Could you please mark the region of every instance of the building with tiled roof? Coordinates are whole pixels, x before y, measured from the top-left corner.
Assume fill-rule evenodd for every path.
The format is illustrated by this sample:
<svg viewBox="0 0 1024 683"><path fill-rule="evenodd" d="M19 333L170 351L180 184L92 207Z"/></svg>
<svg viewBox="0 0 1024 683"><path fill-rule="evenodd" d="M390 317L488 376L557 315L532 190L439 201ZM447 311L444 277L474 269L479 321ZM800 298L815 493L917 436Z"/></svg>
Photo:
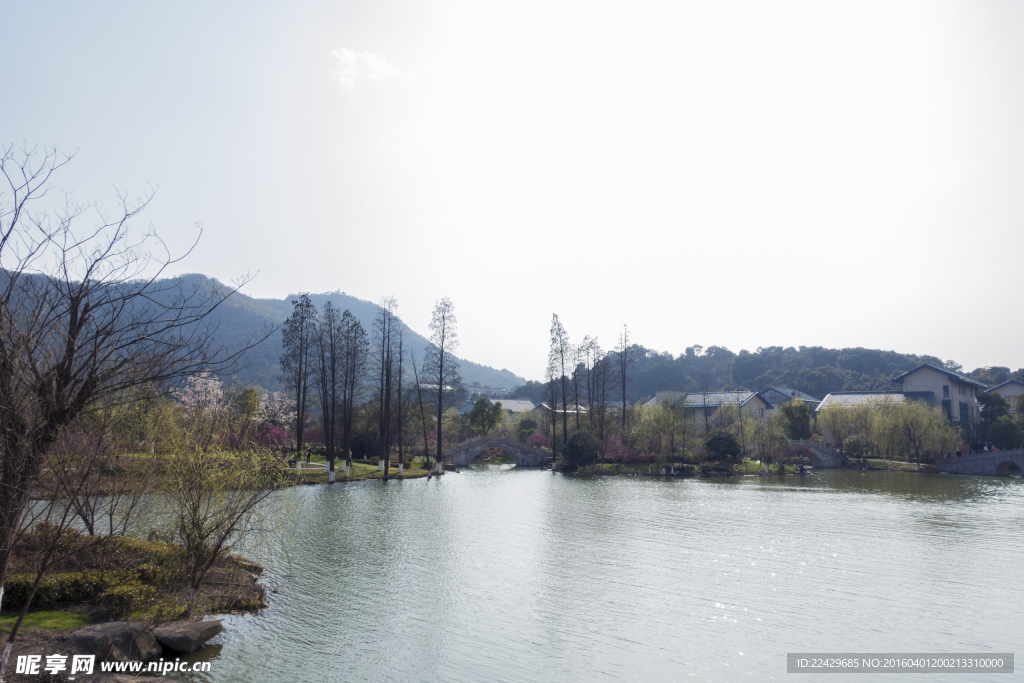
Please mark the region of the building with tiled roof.
<svg viewBox="0 0 1024 683"><path fill-rule="evenodd" d="M513 413L528 411L534 410L535 406L532 401L519 399L513 400L497 399L499 400L489 399L492 404L495 403L500 404L503 409Z"/></svg>
<svg viewBox="0 0 1024 683"><path fill-rule="evenodd" d="M977 401L977 394L989 387L967 376L928 364L923 364L894 378L893 382L902 386L903 393L932 392L928 403L933 407L940 408L950 421L954 423L978 422L980 415L980 407Z"/></svg>
<svg viewBox="0 0 1024 683"><path fill-rule="evenodd" d="M842 408L857 408L865 406L874 408L900 404L910 400L921 400L928 402L931 398L931 392L926 392L909 395L903 392L890 391L884 392L855 391L851 392L833 392L829 394L822 400L817 409L819 411L837 407Z"/></svg>
<svg viewBox="0 0 1024 683"><path fill-rule="evenodd" d="M763 399L775 408L796 399L799 399L808 405L811 410L814 410L821 400L795 389L773 386L768 386L759 392Z"/></svg>
<svg viewBox="0 0 1024 683"><path fill-rule="evenodd" d="M997 393L1007 400L1011 416L1016 413L1016 402L1018 397L1024 393L1024 382L1012 379L986 390L984 393Z"/></svg>
<svg viewBox="0 0 1024 683"><path fill-rule="evenodd" d="M684 408L686 415L709 415L721 407L736 406L748 410L751 416L758 419L764 419L773 408L758 392L748 391L709 392L686 393L675 391L658 391L653 399L649 400L645 405L659 405L666 402L674 406Z"/></svg>

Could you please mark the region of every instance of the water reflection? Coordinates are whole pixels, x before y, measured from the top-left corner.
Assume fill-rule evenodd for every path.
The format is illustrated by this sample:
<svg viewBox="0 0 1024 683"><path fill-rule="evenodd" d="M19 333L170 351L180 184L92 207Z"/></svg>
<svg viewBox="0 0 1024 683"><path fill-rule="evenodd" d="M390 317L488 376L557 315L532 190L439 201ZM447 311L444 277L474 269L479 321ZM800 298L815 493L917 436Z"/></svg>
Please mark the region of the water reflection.
<svg viewBox="0 0 1024 683"><path fill-rule="evenodd" d="M1024 632L1015 611L1024 596L1016 578L1022 556L1015 539L1024 517L1024 488L1019 480L825 470L808 477L690 480L637 477L571 477L498 465L480 465L440 479L309 487L295 492L303 504L278 543L261 551L276 592L262 616L229 617L211 673L195 679L223 681L585 681L609 678L652 681L690 679L709 681L783 678L787 651L1012 651Z"/></svg>

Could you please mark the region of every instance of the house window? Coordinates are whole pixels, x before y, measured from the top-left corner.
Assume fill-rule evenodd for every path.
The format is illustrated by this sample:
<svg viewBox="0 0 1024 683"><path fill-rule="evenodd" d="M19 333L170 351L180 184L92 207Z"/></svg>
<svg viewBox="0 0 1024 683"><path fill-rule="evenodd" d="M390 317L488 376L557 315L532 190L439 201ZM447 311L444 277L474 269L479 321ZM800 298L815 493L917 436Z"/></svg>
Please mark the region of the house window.
<svg viewBox="0 0 1024 683"><path fill-rule="evenodd" d="M943 398L949 398L949 386L944 384L943 389Z"/></svg>

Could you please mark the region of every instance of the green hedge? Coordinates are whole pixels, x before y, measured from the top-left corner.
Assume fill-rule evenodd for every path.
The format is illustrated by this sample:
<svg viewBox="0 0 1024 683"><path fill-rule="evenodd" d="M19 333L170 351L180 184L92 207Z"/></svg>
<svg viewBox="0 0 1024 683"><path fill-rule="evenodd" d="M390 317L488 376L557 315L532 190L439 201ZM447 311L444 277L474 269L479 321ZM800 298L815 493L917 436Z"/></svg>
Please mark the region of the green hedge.
<svg viewBox="0 0 1024 683"><path fill-rule="evenodd" d="M88 601L94 600L109 586L111 574L97 571L63 573L44 576L41 580L32 603L33 608L39 609L58 603ZM6 611L19 611L27 598L34 582L36 575L29 573L9 575L5 584L3 598L2 609Z"/></svg>
<svg viewBox="0 0 1024 683"><path fill-rule="evenodd" d="M63 572L44 575L31 605L32 609L42 609L63 603L89 602L114 616L129 613L155 596L158 588L171 584L180 570L178 561L180 550L168 544L156 543L132 539L120 539L113 552L123 559L123 568L115 571L99 571ZM32 572L10 575L6 582L1 609L19 612L32 587L35 577ZM142 559L146 560L134 566L124 566Z"/></svg>

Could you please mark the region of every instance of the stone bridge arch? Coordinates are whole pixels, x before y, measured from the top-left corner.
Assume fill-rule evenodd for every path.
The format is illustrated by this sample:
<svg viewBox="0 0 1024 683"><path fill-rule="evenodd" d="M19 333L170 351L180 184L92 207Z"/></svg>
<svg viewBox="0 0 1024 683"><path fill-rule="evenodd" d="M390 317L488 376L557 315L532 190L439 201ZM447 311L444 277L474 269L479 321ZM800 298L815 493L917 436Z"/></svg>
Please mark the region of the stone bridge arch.
<svg viewBox="0 0 1024 683"><path fill-rule="evenodd" d="M1024 449L1013 449L1015 450L979 452L957 458L953 457L942 459L935 464L939 470L950 473L988 475L993 476L1009 474L1010 465L1016 465L1024 473Z"/></svg>
<svg viewBox="0 0 1024 683"><path fill-rule="evenodd" d="M810 440L790 440L790 446L796 448L801 448L815 468L838 468L843 466L843 457L830 449Z"/></svg>
<svg viewBox="0 0 1024 683"><path fill-rule="evenodd" d="M459 466L467 466L485 450L497 448L510 454L518 467L542 467L545 459L551 455L546 452L521 443L500 437L477 437L451 446L443 455L444 460Z"/></svg>
<svg viewBox="0 0 1024 683"><path fill-rule="evenodd" d="M1018 473L1024 475L1024 468L1018 462L1008 459L996 466L996 474L1002 476L1007 476L1013 473L1012 470L1015 468Z"/></svg>

